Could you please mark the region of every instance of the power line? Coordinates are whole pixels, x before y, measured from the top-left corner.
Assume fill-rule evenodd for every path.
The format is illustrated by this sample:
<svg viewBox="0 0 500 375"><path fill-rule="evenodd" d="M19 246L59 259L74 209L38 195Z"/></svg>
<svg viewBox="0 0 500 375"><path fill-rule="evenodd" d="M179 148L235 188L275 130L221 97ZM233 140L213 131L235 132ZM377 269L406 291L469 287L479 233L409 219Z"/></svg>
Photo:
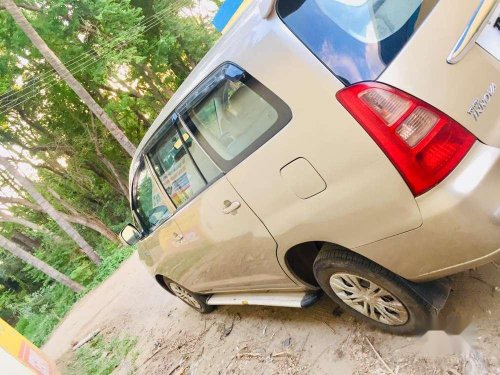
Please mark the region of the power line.
<svg viewBox="0 0 500 375"><path fill-rule="evenodd" d="M99 56L93 58L94 60L85 61L75 68L72 74L75 74L81 71L87 67L96 63L100 60L108 56L115 51L111 49ZM22 95L16 97L16 103L11 106L7 110L15 106L23 103L37 95L37 93L31 92L26 92ZM38 87L37 88L41 90L45 88L50 88L57 84L59 75L55 74L52 78ZM155 24L151 24L148 28L144 29L145 32L154 27L161 21L159 21ZM20 102L18 101L23 98L27 98ZM176 10L171 10L173 11L168 13L174 13ZM31 90L36 87L32 86ZM130 39L134 36L130 36L129 39ZM8 106L4 106L5 109ZM5 111L1 113L0 114L4 113Z"/></svg>
<svg viewBox="0 0 500 375"><path fill-rule="evenodd" d="M57 74L51 72L48 74L52 77L43 78L45 79L40 78L35 82L26 86L23 90L16 91L9 95L2 98L3 101L16 94L16 103L9 107L7 102L1 109L5 110L1 114L9 110L14 106L24 103L26 99L21 102L18 101L28 96L32 97L37 95L34 91L35 88L42 89L51 83L57 81ZM71 67L74 69L79 69L74 71L75 73L107 56L114 51L109 48L113 47L119 42L126 42L127 38L122 35L109 42L107 47L109 50L100 56L90 57L90 60L81 62L76 66ZM148 24L146 24L146 28L141 32L147 31L161 22L161 20L157 17L160 15L164 16L173 14L176 11L181 9L182 5L175 9L171 5L160 12L149 18L157 18ZM138 25L137 27L130 29L131 31L145 25ZM129 33L128 40L135 36ZM37 83L38 87L34 87ZM95 61L91 62L93 58ZM22 95L19 96L20 92ZM73 65L77 62L75 61ZM54 86L52 85L48 87Z"/></svg>
<svg viewBox="0 0 500 375"><path fill-rule="evenodd" d="M174 5L178 5L177 9L179 10L190 1L186 0L178 0L177 3L171 4L157 13L141 21L141 22L145 21L144 24L139 24L129 30L129 32L133 32L136 28L138 32L140 28L143 27L149 28L152 23L158 24L158 17L163 16L167 14L171 14L174 9ZM90 52L84 52L79 55L69 60L64 65L71 71L72 65L79 64L79 60L96 57L90 56ZM124 37L122 34L108 41L108 42L103 45L103 49L112 48L119 44ZM55 74L54 70L43 73L38 79L32 79L33 83L34 84L28 83L26 87L33 86L35 83L43 81L46 79L44 76L51 76ZM12 95L4 96L10 91L14 91L13 95L21 91L10 90L1 95L3 99L7 98Z"/></svg>
<svg viewBox="0 0 500 375"><path fill-rule="evenodd" d="M25 92L23 95L16 97L16 101L14 105L8 106L8 104L4 105L3 108L0 107L3 110L0 115L8 111L14 107L23 104L39 94L32 92ZM81 71L87 67L92 65L114 52L113 50L109 50L94 60L90 60L82 63L74 70L72 74L75 74ZM37 87L40 91L41 90L55 86L58 82L59 75L55 74L51 79ZM147 28L143 31L147 31L153 27L157 25L152 24ZM168 13L170 14L175 13L175 9ZM34 90L34 86L29 90ZM23 100L19 102L22 98ZM159 23L160 21L156 22Z"/></svg>
<svg viewBox="0 0 500 375"><path fill-rule="evenodd" d="M181 10L183 6L188 4L190 0L178 0L177 2L168 6L157 13L147 18L145 22L131 28L127 34L118 36L107 42L102 48L105 52L99 56L90 56L89 52L83 53L77 57L70 59L68 68L74 69L72 74L76 74L85 68L95 63L114 52L112 48L119 44L129 41L136 36L135 32L143 33L158 25L162 20L158 17L169 16ZM11 89L0 96L0 101L5 101L14 95L16 103L10 106L6 103L3 107L0 104L0 115L23 103L37 95L33 90L36 88L40 90L54 86L58 76L56 72L51 71L42 74L38 79L34 79L30 82L21 90L16 91ZM26 97L26 99L20 102L18 101ZM24 94L19 96L20 92ZM52 83L52 85L46 86Z"/></svg>

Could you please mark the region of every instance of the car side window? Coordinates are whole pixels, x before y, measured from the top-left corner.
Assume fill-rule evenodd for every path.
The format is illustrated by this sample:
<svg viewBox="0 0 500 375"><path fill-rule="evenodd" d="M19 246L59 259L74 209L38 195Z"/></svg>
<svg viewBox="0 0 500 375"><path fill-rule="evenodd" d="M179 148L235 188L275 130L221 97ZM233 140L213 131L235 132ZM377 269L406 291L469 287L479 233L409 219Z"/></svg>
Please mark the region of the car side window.
<svg viewBox="0 0 500 375"><path fill-rule="evenodd" d="M222 173L203 152L200 148L193 140L189 133L184 130L181 132L177 122L168 120L164 130L157 137L158 141L153 146L148 153L149 158L154 169L157 174L162 185L176 207L181 206L204 189L206 185L217 178Z"/></svg>
<svg viewBox="0 0 500 375"><path fill-rule="evenodd" d="M180 106L179 111L182 119L192 133L211 157L226 172L244 159L275 134L290 121L292 116L290 108L279 98L249 74L233 64L226 63L215 71L187 100L185 104Z"/></svg>
<svg viewBox="0 0 500 375"><path fill-rule="evenodd" d="M144 163L139 166L139 167L134 180L133 191L133 207L136 214L145 233L148 233L155 227L171 216L171 213L163 201L161 194Z"/></svg>

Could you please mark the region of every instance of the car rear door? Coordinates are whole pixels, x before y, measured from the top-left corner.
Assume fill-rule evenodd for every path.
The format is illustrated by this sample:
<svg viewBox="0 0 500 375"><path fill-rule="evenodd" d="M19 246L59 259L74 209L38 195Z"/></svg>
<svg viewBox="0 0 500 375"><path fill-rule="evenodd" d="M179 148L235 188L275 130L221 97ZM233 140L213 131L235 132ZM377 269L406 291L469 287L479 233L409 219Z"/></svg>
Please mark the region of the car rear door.
<svg viewBox="0 0 500 375"><path fill-rule="evenodd" d="M408 92L433 105L453 118L468 129L482 142L491 145L500 147L500 95L497 91L500 81L500 2L493 0L474 0L470 1L440 0L412 38L378 80Z"/></svg>
<svg viewBox="0 0 500 375"><path fill-rule="evenodd" d="M287 288L295 285L282 270L276 258L276 242L260 220L235 190L226 178L179 121L177 117L168 121L153 141L153 145L147 153L148 159L159 181L175 207L175 211L172 218L181 231L174 234L170 229L165 231L159 227L158 244L162 252L156 272L169 278L190 290L198 292L232 291L269 288L269 286Z"/></svg>

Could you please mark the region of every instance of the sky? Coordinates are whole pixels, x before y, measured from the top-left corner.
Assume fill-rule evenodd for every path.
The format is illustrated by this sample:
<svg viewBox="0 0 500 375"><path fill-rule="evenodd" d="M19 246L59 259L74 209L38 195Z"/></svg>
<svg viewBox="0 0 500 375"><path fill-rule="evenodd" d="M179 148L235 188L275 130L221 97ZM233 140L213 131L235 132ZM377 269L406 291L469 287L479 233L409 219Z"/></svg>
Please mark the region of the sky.
<svg viewBox="0 0 500 375"><path fill-rule="evenodd" d="M36 171L33 167L28 164L24 163L19 163L17 165L20 172L31 180L35 182L38 178ZM7 197L16 197L19 195L8 186L4 186L0 185L0 195ZM13 157L13 155L0 144L0 157ZM1 208L3 208L0 203L0 211L6 212Z"/></svg>
<svg viewBox="0 0 500 375"><path fill-rule="evenodd" d="M212 1L208 0L199 0L195 1L195 7L191 10L186 12L187 15L199 15L207 19L212 19L215 14L218 8L216 4Z"/></svg>

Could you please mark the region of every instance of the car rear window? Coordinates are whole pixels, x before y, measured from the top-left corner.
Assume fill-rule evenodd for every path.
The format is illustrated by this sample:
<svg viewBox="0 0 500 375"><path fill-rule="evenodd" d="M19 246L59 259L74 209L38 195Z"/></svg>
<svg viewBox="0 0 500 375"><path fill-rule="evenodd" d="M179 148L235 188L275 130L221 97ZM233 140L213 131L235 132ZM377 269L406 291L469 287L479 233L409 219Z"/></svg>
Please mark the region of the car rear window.
<svg viewBox="0 0 500 375"><path fill-rule="evenodd" d="M289 28L306 46L325 65L345 84L350 84L366 80L376 79L394 59L411 37L438 0L278 0L277 5L277 11L280 17Z"/></svg>

